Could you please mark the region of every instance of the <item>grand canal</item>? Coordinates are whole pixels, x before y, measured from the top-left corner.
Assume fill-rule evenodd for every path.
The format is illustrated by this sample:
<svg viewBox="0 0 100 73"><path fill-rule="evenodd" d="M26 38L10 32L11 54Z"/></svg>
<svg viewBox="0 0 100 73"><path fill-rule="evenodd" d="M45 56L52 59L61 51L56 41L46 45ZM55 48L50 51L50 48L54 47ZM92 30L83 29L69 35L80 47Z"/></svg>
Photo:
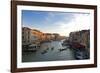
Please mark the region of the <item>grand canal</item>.
<svg viewBox="0 0 100 73"><path fill-rule="evenodd" d="M73 53L74 52L70 49L64 46L62 46L62 41L60 40L61 41L56 41L46 42L41 44L40 48L38 48L36 52L23 52L22 58L22 62L33 62L46 61L50 61L63 60L74 60L75 59ZM64 50L61 50L62 49Z"/></svg>

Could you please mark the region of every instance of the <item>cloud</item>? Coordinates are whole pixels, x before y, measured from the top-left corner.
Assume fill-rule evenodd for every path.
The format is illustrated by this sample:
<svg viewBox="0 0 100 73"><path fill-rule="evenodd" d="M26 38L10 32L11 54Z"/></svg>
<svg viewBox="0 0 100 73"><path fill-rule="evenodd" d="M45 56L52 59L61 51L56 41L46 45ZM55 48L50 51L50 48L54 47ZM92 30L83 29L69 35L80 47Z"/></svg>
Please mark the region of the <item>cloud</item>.
<svg viewBox="0 0 100 73"><path fill-rule="evenodd" d="M62 12L64 13L58 12L48 12L48 13L44 21L44 24L48 24L53 25L57 23L58 22L64 22L69 23L73 18L74 20L74 16L73 13L66 13Z"/></svg>
<svg viewBox="0 0 100 73"><path fill-rule="evenodd" d="M68 23L64 21L59 22L55 23L57 24L57 29L60 29L59 32L61 35L65 35L68 36L70 32L82 30L86 29L90 29L91 20L89 15L83 14L74 14L75 18L71 19L73 20Z"/></svg>

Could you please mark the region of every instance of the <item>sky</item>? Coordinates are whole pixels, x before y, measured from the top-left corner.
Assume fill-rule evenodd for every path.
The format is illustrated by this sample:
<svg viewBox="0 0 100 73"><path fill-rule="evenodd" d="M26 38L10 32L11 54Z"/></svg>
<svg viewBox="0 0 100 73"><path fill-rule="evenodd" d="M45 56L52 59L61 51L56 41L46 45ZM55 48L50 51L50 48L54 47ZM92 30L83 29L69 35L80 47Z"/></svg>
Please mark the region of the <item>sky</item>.
<svg viewBox="0 0 100 73"><path fill-rule="evenodd" d="M38 11L26 10L22 10L22 26L24 27L28 27L32 29L36 29L41 31L45 33L57 33L63 36L69 36L69 33L75 31L85 30L90 29L91 20L90 19L90 15L89 13L85 13L69 12L57 12L51 11L53 12L47 11Z"/></svg>

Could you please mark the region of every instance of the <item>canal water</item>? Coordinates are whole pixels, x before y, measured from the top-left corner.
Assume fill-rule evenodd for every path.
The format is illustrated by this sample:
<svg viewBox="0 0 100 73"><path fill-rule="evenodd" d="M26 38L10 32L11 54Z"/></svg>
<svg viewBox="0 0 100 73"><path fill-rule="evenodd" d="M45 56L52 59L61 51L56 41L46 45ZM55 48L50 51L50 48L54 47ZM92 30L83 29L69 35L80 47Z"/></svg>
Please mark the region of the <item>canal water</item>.
<svg viewBox="0 0 100 73"><path fill-rule="evenodd" d="M74 52L70 49L66 47L62 46L62 41L52 41L50 42L46 42L41 44L40 48L37 48L39 49L35 52L23 52L22 58L22 62L33 62L46 61L56 61L61 60L59 61L64 60L75 60L73 53ZM63 49L65 50L60 50ZM67 49L64 49L65 48Z"/></svg>

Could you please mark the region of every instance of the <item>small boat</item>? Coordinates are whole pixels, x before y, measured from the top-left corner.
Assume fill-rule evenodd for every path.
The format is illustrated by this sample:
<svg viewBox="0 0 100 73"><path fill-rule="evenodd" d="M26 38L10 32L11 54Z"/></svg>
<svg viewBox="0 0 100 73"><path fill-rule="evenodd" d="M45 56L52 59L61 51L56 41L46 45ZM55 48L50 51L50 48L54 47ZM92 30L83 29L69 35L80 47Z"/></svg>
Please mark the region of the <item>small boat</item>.
<svg viewBox="0 0 100 73"><path fill-rule="evenodd" d="M49 48L45 49L48 50L49 50Z"/></svg>
<svg viewBox="0 0 100 73"><path fill-rule="evenodd" d="M51 50L54 50L54 47L52 47Z"/></svg>
<svg viewBox="0 0 100 73"><path fill-rule="evenodd" d="M84 59L89 59L89 52L85 49L81 48L83 49L78 49L76 50L75 48L74 53L75 58L79 60Z"/></svg>
<svg viewBox="0 0 100 73"><path fill-rule="evenodd" d="M68 49L66 48L62 49L59 49L60 52Z"/></svg>
<svg viewBox="0 0 100 73"><path fill-rule="evenodd" d="M47 53L47 50L44 50L44 51L40 53L43 54Z"/></svg>

